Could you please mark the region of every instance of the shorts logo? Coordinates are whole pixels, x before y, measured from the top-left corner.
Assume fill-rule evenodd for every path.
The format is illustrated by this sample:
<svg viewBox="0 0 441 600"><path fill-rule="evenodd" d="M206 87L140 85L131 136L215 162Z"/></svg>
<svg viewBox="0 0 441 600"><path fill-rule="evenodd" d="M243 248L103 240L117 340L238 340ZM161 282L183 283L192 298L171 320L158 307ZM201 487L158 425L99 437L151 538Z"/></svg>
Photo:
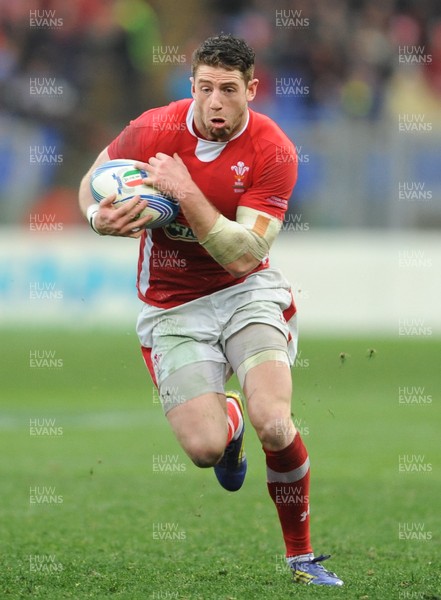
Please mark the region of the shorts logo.
<svg viewBox="0 0 441 600"><path fill-rule="evenodd" d="M244 185L244 181L246 174L250 169L250 167L246 166L243 161L238 161L236 165L231 166L231 170L235 173L234 177L234 181L233 188L235 192L240 193L245 192Z"/></svg>
<svg viewBox="0 0 441 600"><path fill-rule="evenodd" d="M155 353L153 356L153 366L156 374L159 370L162 357L162 353Z"/></svg>

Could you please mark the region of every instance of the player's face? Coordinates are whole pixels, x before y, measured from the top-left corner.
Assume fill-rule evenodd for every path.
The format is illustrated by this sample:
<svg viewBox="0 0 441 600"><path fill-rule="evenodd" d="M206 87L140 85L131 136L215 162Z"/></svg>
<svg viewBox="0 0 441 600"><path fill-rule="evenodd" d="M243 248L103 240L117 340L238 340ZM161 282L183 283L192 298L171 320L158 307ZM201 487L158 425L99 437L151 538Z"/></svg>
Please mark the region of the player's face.
<svg viewBox="0 0 441 600"><path fill-rule="evenodd" d="M196 128L206 139L214 141L227 141L242 129L246 122L247 116L247 103L255 97L258 80L253 78L246 86L242 73L238 70L229 70L219 67L212 67L205 65L201 65L196 70L195 77L191 78L192 84L192 95L195 101L194 117Z"/></svg>

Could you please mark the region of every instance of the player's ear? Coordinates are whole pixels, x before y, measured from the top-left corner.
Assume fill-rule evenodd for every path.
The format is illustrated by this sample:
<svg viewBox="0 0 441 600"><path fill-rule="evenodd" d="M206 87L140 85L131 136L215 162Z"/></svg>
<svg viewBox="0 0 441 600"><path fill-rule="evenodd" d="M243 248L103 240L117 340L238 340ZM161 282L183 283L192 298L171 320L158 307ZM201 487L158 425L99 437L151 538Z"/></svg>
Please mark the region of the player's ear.
<svg viewBox="0 0 441 600"><path fill-rule="evenodd" d="M194 77L190 77L189 79L191 83L191 92L193 99L195 96L195 81Z"/></svg>
<svg viewBox="0 0 441 600"><path fill-rule="evenodd" d="M257 91L257 87L259 83L259 80L255 78L248 83L246 93L247 101L251 101L255 98Z"/></svg>

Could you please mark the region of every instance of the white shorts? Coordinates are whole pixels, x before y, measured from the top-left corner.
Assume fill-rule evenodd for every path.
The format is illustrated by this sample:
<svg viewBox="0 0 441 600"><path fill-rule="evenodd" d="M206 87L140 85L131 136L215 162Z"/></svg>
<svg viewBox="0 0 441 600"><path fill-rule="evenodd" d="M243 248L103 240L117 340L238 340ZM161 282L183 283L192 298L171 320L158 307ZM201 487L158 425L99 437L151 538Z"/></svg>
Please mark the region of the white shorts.
<svg viewBox="0 0 441 600"><path fill-rule="evenodd" d="M249 276L244 282L170 309L163 309L145 304L138 317L137 330L146 364L164 402L164 385L180 372L186 377L184 367L198 363L199 370L203 363L210 364L210 389L201 388L201 384L186 389L186 393L179 393L179 402L171 402L171 406L207 391L221 391L232 370L225 352L227 341L242 329L253 324L265 324L277 329L283 334L285 349L290 365L294 363L297 347L296 309L289 284L277 269L269 268ZM262 338L261 349L266 350L269 346ZM260 351L253 339L254 351ZM279 341L275 347L281 347Z"/></svg>

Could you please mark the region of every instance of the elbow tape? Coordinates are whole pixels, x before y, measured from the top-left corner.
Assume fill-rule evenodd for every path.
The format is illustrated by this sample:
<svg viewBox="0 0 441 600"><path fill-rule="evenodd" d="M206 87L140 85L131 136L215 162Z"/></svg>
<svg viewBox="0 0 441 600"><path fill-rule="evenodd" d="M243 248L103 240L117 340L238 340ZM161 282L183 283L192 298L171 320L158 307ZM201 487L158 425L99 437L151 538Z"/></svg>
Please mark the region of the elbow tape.
<svg viewBox="0 0 441 600"><path fill-rule="evenodd" d="M204 239L200 243L219 264L226 265L238 259L245 254L249 253L257 259L262 260L268 253L270 247L281 228L281 223L278 219L267 214L250 208L240 206L237 211L237 221L232 221L220 214L212 228Z"/></svg>

